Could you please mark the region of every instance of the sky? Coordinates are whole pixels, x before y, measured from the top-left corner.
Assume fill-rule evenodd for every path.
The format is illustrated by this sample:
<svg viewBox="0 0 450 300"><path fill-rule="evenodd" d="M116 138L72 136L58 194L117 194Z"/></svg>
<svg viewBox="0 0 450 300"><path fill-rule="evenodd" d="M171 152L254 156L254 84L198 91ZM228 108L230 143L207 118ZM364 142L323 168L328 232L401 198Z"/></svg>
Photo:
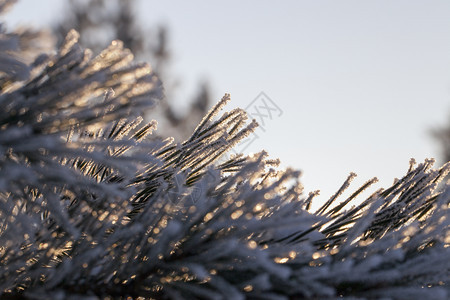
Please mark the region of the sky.
<svg viewBox="0 0 450 300"><path fill-rule="evenodd" d="M302 180L306 192L321 189L321 200L326 200L339 188L350 172L359 174L353 185L353 191L375 175L380 182L373 188L388 187L394 179L404 175L413 156L419 162L431 157L439 158L439 145L430 135L431 129L446 125L450 116L450 1L385 0L371 1L234 1L150 1L140 0L138 10L143 26L151 28L163 23L169 27L169 42L173 55L171 71L182 82L173 99L183 107L196 91L199 82L206 81L210 84L213 98L218 100L226 93L231 93L231 101L227 108L244 107L262 126L248 147L239 146L246 153L254 153L264 149L274 158L280 158L283 166L302 170ZM64 16L64 0L21 0L5 18L9 27L24 23L43 27Z"/></svg>

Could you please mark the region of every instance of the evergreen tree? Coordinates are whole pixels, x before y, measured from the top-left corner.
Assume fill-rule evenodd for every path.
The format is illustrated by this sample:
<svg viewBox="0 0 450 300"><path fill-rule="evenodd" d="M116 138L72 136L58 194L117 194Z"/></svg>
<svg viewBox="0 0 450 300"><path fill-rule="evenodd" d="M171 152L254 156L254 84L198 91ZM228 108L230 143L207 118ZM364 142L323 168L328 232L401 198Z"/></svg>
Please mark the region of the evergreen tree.
<svg viewBox="0 0 450 300"><path fill-rule="evenodd" d="M159 26L153 31L142 29L146 26L140 23L135 14L138 3L134 0L94 0L80 1L68 0L67 3L66 16L53 28L60 44L71 29L77 30L80 34L80 44L92 50L96 55L108 45L110 41L115 39L120 40L124 43L124 47L130 49L139 60L151 61L153 69L157 76L163 80L166 98L153 110L148 113L148 118L158 118L164 125L160 134L172 136L179 139L184 139L188 138L195 126L206 113L210 98L209 86L205 81L197 87L197 93L191 100L186 113L180 114L176 112L174 98L179 82L170 74L171 52L169 45L169 31L167 26Z"/></svg>
<svg viewBox="0 0 450 300"><path fill-rule="evenodd" d="M441 146L441 156L444 161L450 161L450 117L447 125L433 131L433 133L434 137L438 140Z"/></svg>
<svg viewBox="0 0 450 300"><path fill-rule="evenodd" d="M215 161L256 128L256 121L247 123L245 111L237 109L217 115L231 96L226 95L211 109L186 141L178 143L171 139L149 139L156 127L155 121L142 125L141 111L154 106L162 97L161 83L147 64L133 63L133 55L117 40L96 56L79 45L77 32L71 30L56 53L30 54L43 39L25 32L7 32L3 26L0 38L0 148L2 152L0 163L0 293L2 298L56 299L111 298L171 299L448 299L450 270L449 231L450 185L438 190L437 186L450 170L450 162L435 170L431 159L417 165L412 159L406 174L389 188L377 191L359 205L347 206L377 179L370 180L347 198L339 200L356 174L350 174L340 190L317 210L310 209L315 193L304 196L297 171L277 168L278 161L271 159L263 152L250 157L238 155L219 165ZM0 0L1 11L14 1Z"/></svg>

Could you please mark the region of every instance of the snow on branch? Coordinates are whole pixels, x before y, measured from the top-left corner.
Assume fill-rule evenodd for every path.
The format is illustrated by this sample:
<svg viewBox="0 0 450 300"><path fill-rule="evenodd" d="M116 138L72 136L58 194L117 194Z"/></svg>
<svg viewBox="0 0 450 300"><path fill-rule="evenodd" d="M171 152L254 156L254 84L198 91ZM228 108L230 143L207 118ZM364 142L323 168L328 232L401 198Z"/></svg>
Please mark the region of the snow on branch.
<svg viewBox="0 0 450 300"><path fill-rule="evenodd" d="M0 33L0 232L0 297L40 299L94 298L205 299L448 299L450 266L449 233L450 185L440 183L450 170L450 163L434 169L432 159L416 166L412 161L406 175L387 189L377 191L357 205L348 206L377 180L372 178L347 198L340 200L356 174L351 174L334 196L315 212L310 209L315 193L304 196L298 170L277 168L279 161L270 159L264 151L250 157L239 155L219 164L217 160L257 127L256 121L247 123L247 114L239 108L218 116L231 95L226 94L210 111L186 141L178 143L171 139L152 138L157 122L142 123L142 111L153 107L162 97L161 83L147 64L134 63L132 54L117 40L95 58L78 44L78 33L71 31L57 53L36 54L31 62L21 56L21 33ZM0 10L12 1L0 1Z"/></svg>

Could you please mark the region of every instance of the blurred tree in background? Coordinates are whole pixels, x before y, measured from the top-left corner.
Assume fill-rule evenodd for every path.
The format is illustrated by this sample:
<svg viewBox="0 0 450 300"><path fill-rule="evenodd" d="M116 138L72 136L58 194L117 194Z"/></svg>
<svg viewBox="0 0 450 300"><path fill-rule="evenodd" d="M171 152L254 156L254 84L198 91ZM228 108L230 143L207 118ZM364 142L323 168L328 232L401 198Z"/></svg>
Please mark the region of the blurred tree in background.
<svg viewBox="0 0 450 300"><path fill-rule="evenodd" d="M444 162L449 161L450 161L450 119L449 117L449 121L446 126L444 126L438 129L433 130L433 135L439 142L441 146L441 158Z"/></svg>
<svg viewBox="0 0 450 300"><path fill-rule="evenodd" d="M171 52L168 40L169 31L167 27L160 25L154 30L147 30L144 25L140 23L136 13L137 7L137 0L87 0L83 1L67 0L67 15L58 24L54 25L54 31L59 40L59 44L63 43L64 38L71 29L76 29L80 34L80 44L92 50L97 54L107 46L111 40L121 40L126 48L130 49L138 60L152 62L153 71L163 80L165 91L165 101L162 101L156 109L151 111L147 118L157 120L161 125L163 135L169 135L178 140L186 139L207 111L208 104L210 104L210 94L207 82L200 83L187 111L181 115L175 110L174 95L179 82L173 80L174 75L170 74Z"/></svg>

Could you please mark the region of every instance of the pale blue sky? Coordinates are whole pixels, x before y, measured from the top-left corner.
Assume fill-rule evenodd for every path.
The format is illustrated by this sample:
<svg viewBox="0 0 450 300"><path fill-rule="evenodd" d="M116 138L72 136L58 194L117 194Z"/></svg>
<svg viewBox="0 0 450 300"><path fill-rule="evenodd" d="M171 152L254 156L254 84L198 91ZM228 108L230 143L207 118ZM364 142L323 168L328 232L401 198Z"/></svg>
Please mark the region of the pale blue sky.
<svg viewBox="0 0 450 300"><path fill-rule="evenodd" d="M301 169L306 191L322 189L321 198L325 200L337 189L352 170L359 175L354 188L375 175L381 180L377 187L388 187L394 177L401 177L407 168L409 159L414 156L419 162L428 157L439 157L439 147L429 135L430 129L446 122L450 115L450 1L417 1L413 0L393 1L240 1L148 1L140 0L140 18L149 26L161 23L169 25L171 47L174 53L173 72L183 83L175 97L177 101L184 102L192 96L200 80L207 79L211 85L214 97L219 100L225 92L230 92L232 100L228 107L246 107L262 90L283 110L283 114L267 123L264 131L256 131L259 137L247 151L266 149L272 157L280 157L284 165ZM61 16L64 0L22 0L6 19L12 24L23 23L45 24Z"/></svg>

